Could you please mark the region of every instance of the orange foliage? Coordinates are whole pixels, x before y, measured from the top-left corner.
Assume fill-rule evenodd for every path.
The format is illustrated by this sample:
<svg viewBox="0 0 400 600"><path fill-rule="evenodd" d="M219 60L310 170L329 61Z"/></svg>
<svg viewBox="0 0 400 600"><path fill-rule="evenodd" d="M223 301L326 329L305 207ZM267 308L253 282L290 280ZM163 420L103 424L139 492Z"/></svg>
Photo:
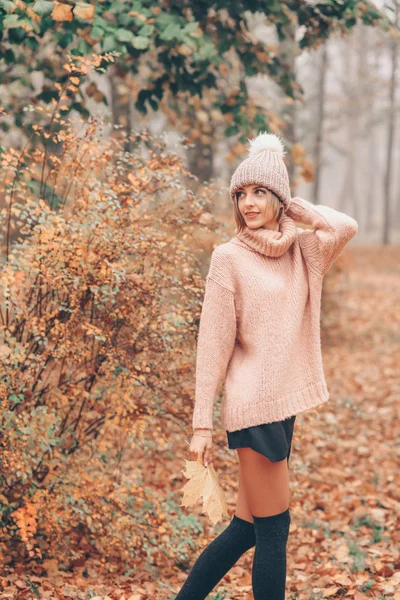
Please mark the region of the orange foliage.
<svg viewBox="0 0 400 600"><path fill-rule="evenodd" d="M18 527L18 532L21 538L25 543L30 556L34 556L36 554L32 550L33 547L31 541L36 533L37 529L37 510L35 505L28 501L25 505L13 511L11 515ZM33 549L41 556L40 551L37 547Z"/></svg>
<svg viewBox="0 0 400 600"><path fill-rule="evenodd" d="M192 178L177 155L167 151L165 144L144 131L131 134L132 152L124 151L125 139L103 137L104 122L96 118L75 124L65 122L59 112L63 95L68 88L72 94L91 65L86 58L79 67L70 60L66 64L67 80L50 115L50 125L34 125L32 134L43 141L44 149L26 147L20 154L10 147L1 155L4 235L4 258L0 273L1 312L0 341L0 426L1 494L3 509L0 560L11 563L25 555L34 560L56 557L68 564L91 553L100 555L106 569L115 561L121 569L133 555L147 557L153 551L172 556L173 520L164 519L169 507L150 489L143 490L141 475L125 468L138 450L153 450L155 431L159 451L170 447L165 425L171 429L188 428L193 397L195 336L204 288L200 271L200 250L195 233L216 228L209 218L212 196L207 189L195 197L189 186Z"/></svg>

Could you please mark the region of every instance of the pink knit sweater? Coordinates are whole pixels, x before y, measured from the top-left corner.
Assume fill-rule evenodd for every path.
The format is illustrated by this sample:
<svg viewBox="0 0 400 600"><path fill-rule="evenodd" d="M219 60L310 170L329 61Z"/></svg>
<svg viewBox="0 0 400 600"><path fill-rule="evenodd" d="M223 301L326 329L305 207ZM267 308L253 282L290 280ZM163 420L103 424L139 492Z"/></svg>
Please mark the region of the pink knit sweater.
<svg viewBox="0 0 400 600"><path fill-rule="evenodd" d="M326 402L329 396L323 368L320 334L320 310L323 277L346 244L351 240L358 230L357 222L342 212L295 197L280 222L280 235L266 228L253 229L246 227L241 233L215 248L212 254L201 314L197 346L195 399L192 423L193 429L202 428L213 429L213 404L221 382L225 377L225 394L222 400L222 423L227 432L284 419ZM295 221L313 227L305 230L296 227Z"/></svg>

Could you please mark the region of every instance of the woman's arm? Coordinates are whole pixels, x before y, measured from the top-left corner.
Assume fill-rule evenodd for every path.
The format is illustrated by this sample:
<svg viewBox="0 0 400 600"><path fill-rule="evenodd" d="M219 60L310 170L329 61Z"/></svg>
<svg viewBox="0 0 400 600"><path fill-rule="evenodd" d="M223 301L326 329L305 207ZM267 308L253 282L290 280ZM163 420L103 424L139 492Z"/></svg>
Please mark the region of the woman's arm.
<svg viewBox="0 0 400 600"><path fill-rule="evenodd" d="M324 205L315 205L310 202L299 197L293 197L289 205L286 214L298 222L311 225L314 229L301 231L299 235L299 242L305 258L310 264L321 276L325 275L346 244L354 237L358 230L358 224L355 219L339 211Z"/></svg>
<svg viewBox="0 0 400 600"><path fill-rule="evenodd" d="M213 429L213 405L220 384L225 375L227 367L233 351L236 335L236 315L233 291L222 285L208 275L206 279L206 286L200 320L197 345L196 370L195 402L192 422L193 430L200 429ZM216 255L214 253L210 273L216 273ZM218 269L223 269L223 261L218 261Z"/></svg>

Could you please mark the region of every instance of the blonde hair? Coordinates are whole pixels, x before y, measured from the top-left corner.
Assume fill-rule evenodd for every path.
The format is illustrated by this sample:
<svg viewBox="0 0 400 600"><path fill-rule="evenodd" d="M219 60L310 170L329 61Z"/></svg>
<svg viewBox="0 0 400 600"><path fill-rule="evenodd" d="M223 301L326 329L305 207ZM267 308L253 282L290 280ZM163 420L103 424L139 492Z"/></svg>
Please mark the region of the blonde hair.
<svg viewBox="0 0 400 600"><path fill-rule="evenodd" d="M278 223L282 217L283 211L283 203L275 193L271 190L267 189L268 193L267 200L272 208L275 209L275 214L274 218ZM234 215L235 221L237 226L235 230L235 234L240 233L246 225L246 223L239 209L237 196L235 191L233 205L234 203Z"/></svg>

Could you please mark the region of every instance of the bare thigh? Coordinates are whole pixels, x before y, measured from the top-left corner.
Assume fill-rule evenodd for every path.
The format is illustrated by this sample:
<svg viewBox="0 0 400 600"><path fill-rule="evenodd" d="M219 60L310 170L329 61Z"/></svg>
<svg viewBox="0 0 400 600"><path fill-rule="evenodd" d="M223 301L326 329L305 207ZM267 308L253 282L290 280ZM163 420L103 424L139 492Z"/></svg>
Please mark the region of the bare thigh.
<svg viewBox="0 0 400 600"><path fill-rule="evenodd" d="M253 518L249 502L247 496L241 464L239 460L239 481L237 502L236 507L235 514L239 517L250 522L253 522Z"/></svg>
<svg viewBox="0 0 400 600"><path fill-rule="evenodd" d="M270 516L284 511L289 507L291 494L290 492L288 463L287 459L277 462L273 462L261 454L249 448L238 448L239 464L239 490L236 514L246 520L253 521L252 515L257 516Z"/></svg>

